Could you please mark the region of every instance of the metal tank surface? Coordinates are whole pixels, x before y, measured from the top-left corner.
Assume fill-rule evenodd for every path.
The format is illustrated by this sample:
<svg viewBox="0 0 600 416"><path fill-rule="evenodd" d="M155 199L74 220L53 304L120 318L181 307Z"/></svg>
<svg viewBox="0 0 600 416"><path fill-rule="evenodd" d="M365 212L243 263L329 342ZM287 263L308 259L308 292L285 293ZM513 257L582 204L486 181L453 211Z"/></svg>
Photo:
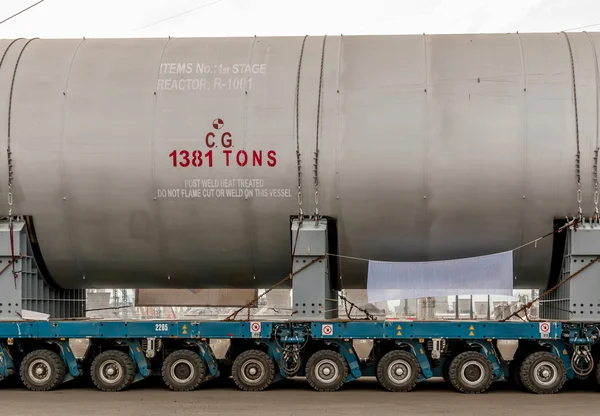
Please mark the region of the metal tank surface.
<svg viewBox="0 0 600 416"><path fill-rule="evenodd" d="M0 145L11 149L13 214L30 216L44 264L55 283L64 288L266 288L290 273L290 217L299 213L299 181L303 214L314 214L318 190L318 213L337 219L339 254L377 260L404 261L449 259L489 254L511 249L553 230L553 220L578 215L576 162L579 151L583 215L594 213L594 156L598 141L598 65L596 49L600 35L595 33L516 34L144 39L38 39L0 40ZM549 280L553 238L548 238L515 253L515 288L543 288ZM340 262L341 288L365 288L368 263L343 258ZM0 152L2 213L7 214L8 152Z"/></svg>

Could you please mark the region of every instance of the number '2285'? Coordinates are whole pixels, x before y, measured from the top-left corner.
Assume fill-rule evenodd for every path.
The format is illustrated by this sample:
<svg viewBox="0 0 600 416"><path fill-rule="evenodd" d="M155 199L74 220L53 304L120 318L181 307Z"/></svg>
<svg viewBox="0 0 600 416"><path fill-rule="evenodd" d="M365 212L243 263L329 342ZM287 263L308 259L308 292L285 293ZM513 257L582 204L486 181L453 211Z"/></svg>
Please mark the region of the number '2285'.
<svg viewBox="0 0 600 416"><path fill-rule="evenodd" d="M155 324L155 331L160 332L164 332L168 331L168 324Z"/></svg>

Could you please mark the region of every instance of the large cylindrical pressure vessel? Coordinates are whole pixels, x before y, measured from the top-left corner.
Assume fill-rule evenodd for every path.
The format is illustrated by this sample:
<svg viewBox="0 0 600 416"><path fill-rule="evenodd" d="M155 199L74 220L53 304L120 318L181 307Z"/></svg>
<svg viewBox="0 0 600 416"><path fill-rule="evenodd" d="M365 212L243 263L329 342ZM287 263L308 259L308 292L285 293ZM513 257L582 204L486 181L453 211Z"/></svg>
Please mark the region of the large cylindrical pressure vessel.
<svg viewBox="0 0 600 416"><path fill-rule="evenodd" d="M0 41L0 147L11 151L0 153L2 214L8 213L7 196L9 161L12 168L13 214L31 216L40 255L52 279L63 288L112 287L145 288L236 288L267 287L288 275L290 268L290 215L315 213L337 219L338 254L366 259L400 261L452 259L507 251L553 230L554 220L578 215L578 179L584 216L594 214L594 151L598 145L598 34L576 33L516 34L145 39L25 39ZM515 288L542 288L549 280L553 238L515 252ZM339 269L342 288L366 287L367 262L342 258Z"/></svg>

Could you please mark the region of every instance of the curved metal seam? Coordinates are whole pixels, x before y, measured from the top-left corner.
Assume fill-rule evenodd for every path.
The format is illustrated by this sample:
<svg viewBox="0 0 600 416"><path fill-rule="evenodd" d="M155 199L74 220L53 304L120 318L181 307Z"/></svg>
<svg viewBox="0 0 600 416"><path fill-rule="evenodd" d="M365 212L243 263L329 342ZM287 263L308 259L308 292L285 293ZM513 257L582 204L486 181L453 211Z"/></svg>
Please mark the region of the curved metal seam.
<svg viewBox="0 0 600 416"><path fill-rule="evenodd" d="M525 59L523 49L522 40L518 32L516 32L517 38L519 44L519 48L521 60L521 65L523 85L524 103L524 127L523 159L522 170L523 168L522 177L522 198L521 211L520 244L524 243L525 234L524 229L524 222L525 222L527 206L526 199L528 188L528 147L528 109L529 105L528 101L527 84L527 79ZM520 262L521 252L520 250L515 253L515 260L518 265Z"/></svg>
<svg viewBox="0 0 600 416"><path fill-rule="evenodd" d="M61 111L61 118L59 142L60 173L60 189L64 199L65 197L65 189L64 182L65 178L64 159L64 140L65 118L66 104L68 97L68 92L72 70L76 56L81 46L86 40L84 37L77 45L72 55L67 76L65 87L63 94L63 99ZM84 271L73 244L73 239L71 227L66 227L66 234L69 241L69 245L79 271L82 276L82 279L85 279Z"/></svg>
<svg viewBox="0 0 600 416"><path fill-rule="evenodd" d="M600 148L600 140L599 136L600 130L600 126L599 113L600 109L598 88L600 87L600 73L598 63L598 57L594 41L590 34L586 31L583 32L588 36L594 57L595 79L596 86L595 90L596 118L596 145L594 151L593 176L595 192L594 193L594 214L596 223L600 222L600 218L598 206L600 196L598 180L598 160Z"/></svg>
<svg viewBox="0 0 600 416"><path fill-rule="evenodd" d="M154 85L152 109L152 114L150 138L150 145L151 181L152 185L155 190L159 188L156 182L156 161L155 152L157 109L158 105L158 82L161 76L161 68L166 49L172 38L168 37L163 45L159 61L158 69L156 75L156 80ZM170 276L169 272L163 268L164 263L162 260L169 257L170 253L168 244L161 224L161 211L156 204L152 204L152 210L156 219L156 232L159 237L157 240L158 248L161 258L161 267L164 276ZM156 193L153 199L157 199Z"/></svg>
<svg viewBox="0 0 600 416"><path fill-rule="evenodd" d="M156 174L155 169L155 156L154 152L155 144L156 114L157 102L157 91L158 81L161 75L161 67L165 51L172 37L169 37L163 46L159 60L159 67L157 73L153 96L152 120L151 141L150 143L151 147L151 175L154 186L156 186L155 178Z"/></svg>
<svg viewBox="0 0 600 416"><path fill-rule="evenodd" d="M39 38L33 38L28 40L22 48L16 61L12 79L11 86L9 101L8 125L8 130L9 148L10 146L11 126L12 104L12 100L16 75L21 58L25 50L30 43Z"/></svg>
<svg viewBox="0 0 600 416"><path fill-rule="evenodd" d="M429 86L428 61L427 40L426 35L424 32L423 35L424 67L424 98L423 125L423 205L423 211L422 213L426 222L428 217L427 207L428 183L428 131L429 121L428 117L429 101L429 96L428 92ZM429 237L430 231L423 227L423 238L422 242L423 246L423 252L426 253L429 251Z"/></svg>
<svg viewBox="0 0 600 416"><path fill-rule="evenodd" d="M1 59L0 60L0 68L1 68L7 54L9 50L12 46L15 43L19 40L25 39L23 38L18 38L16 39L15 39L8 45L3 54Z"/></svg>
<svg viewBox="0 0 600 416"><path fill-rule="evenodd" d="M338 53L338 62L337 85L336 94L337 98L336 133L335 158L336 191L336 199L340 200L339 199L339 168L340 140L339 135L340 125L339 127L341 105L340 98L341 72L341 64L343 49L343 34L341 34L340 39Z"/></svg>
<svg viewBox="0 0 600 416"><path fill-rule="evenodd" d="M253 198L250 198L247 205L244 205L244 211L245 213L244 217L246 221L245 232L248 242L248 249L250 257L250 265L252 269L252 273L253 279L256 279L256 268L253 248L257 239L256 236L256 230L254 226L255 222L252 209ZM244 106L243 137L243 143L242 147L245 151L247 145L248 115L248 90L250 75L246 76L246 85L244 95ZM257 38L255 34L252 42L248 58L248 65L251 65L254 50ZM247 180L249 174L248 170L245 170Z"/></svg>
<svg viewBox="0 0 600 416"><path fill-rule="evenodd" d="M247 75L246 80L246 87L244 93L244 121L243 144L242 149L246 150L247 135L248 115L247 117L248 111L248 90L250 75ZM248 60L248 64L251 65L253 53L256 42L257 37L254 35L249 54Z"/></svg>

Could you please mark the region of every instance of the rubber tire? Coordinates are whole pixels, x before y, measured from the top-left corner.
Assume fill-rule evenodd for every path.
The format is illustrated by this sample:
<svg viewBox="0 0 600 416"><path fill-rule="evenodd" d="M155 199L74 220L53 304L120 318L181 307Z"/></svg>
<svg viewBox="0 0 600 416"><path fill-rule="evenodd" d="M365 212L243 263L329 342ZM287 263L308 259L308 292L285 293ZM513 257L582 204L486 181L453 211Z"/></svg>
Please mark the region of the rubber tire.
<svg viewBox="0 0 600 416"><path fill-rule="evenodd" d="M20 377L23 384L28 390L35 391L49 391L54 389L63 383L67 372L66 366L59 354L53 351L44 349L40 349L31 352L24 357L20 367ZM51 375L47 381L43 384L37 383L28 376L28 368L32 363L39 359L43 360L50 369Z"/></svg>
<svg viewBox="0 0 600 416"><path fill-rule="evenodd" d="M450 384L449 371L449 369L452 359L451 360L450 358L446 360L442 369L442 377L445 383Z"/></svg>
<svg viewBox="0 0 600 416"><path fill-rule="evenodd" d="M491 385L493 381L493 368L486 356L479 352L473 351L466 351L453 358L449 368L448 376L451 384L457 391L467 394L479 394L485 392ZM469 361L475 361L481 364L484 369L484 376L481 382L477 385L471 386L463 381L461 377L461 367Z"/></svg>
<svg viewBox="0 0 600 416"><path fill-rule="evenodd" d="M522 391L527 391L523 384L521 379L520 370L523 360L521 356L515 357L513 361L509 364L509 373L508 380L517 390Z"/></svg>
<svg viewBox="0 0 600 416"><path fill-rule="evenodd" d="M597 362L595 374L596 384L596 388L600 390L600 359L597 359L598 362Z"/></svg>
<svg viewBox="0 0 600 416"><path fill-rule="evenodd" d="M331 392L339 390L345 383L348 376L348 366L346 360L338 352L330 350L321 350L313 354L307 361L305 371L307 380L309 384L314 390L322 392ZM316 376L315 371L318 363L323 360L332 360L338 371L338 377L330 383L322 383Z"/></svg>
<svg viewBox="0 0 600 416"><path fill-rule="evenodd" d="M531 393L538 394L554 394L561 390L566 382L566 369L559 357L552 353L547 351L539 351L529 355L523 360L519 371L521 380L525 389ZM559 373L557 380L553 385L547 387L538 385L535 381L533 374L534 366L544 361L550 361L555 365Z"/></svg>
<svg viewBox="0 0 600 416"><path fill-rule="evenodd" d="M407 392L413 389L419 381L420 366L416 358L409 352L401 350L394 350L387 353L382 357L377 366L377 379L383 388L392 392ZM410 367L411 373L411 377L403 382L402 383L398 383L388 377L388 366L397 360L401 360Z"/></svg>
<svg viewBox="0 0 600 416"><path fill-rule="evenodd" d="M265 352L258 350L250 350L242 353L234 360L232 367L232 377L236 385L243 391L260 391L264 390L270 386L274 379L275 373L275 365L272 359ZM264 372L258 382L254 383L249 383L245 381L242 373L244 363L250 360L257 361L264 367Z"/></svg>
<svg viewBox="0 0 600 416"><path fill-rule="evenodd" d="M90 374L93 382L97 389L106 392L115 392L125 390L132 384L136 374L134 362L127 353L117 350L109 350L103 352L96 356L92 362L90 369ZM119 383L113 384L106 383L100 378L99 371L102 363L108 360L113 360L117 362L123 371L123 375Z"/></svg>
<svg viewBox="0 0 600 416"><path fill-rule="evenodd" d="M184 349L175 351L167 356L162 365L162 377L165 384L173 391L191 391L196 389L206 380L206 366L199 354L193 351ZM195 377L184 383L178 381L171 376L171 367L179 360L186 360L188 365L192 366L195 374Z"/></svg>

